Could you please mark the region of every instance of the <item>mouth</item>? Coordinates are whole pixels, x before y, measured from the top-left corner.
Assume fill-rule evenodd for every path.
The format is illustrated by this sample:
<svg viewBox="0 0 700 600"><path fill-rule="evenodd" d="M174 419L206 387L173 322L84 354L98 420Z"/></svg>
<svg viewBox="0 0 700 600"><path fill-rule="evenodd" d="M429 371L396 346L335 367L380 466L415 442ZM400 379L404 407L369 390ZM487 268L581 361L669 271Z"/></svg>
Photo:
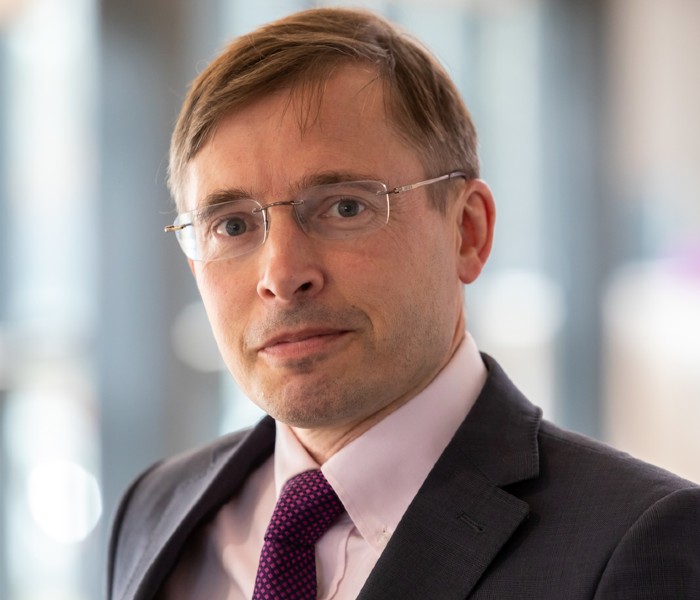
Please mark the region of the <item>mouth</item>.
<svg viewBox="0 0 700 600"><path fill-rule="evenodd" d="M333 346L342 341L350 334L350 330L322 328L309 328L300 330L279 332L267 339L258 347L257 352L273 359L279 359L283 360L304 358L311 355L332 350Z"/></svg>

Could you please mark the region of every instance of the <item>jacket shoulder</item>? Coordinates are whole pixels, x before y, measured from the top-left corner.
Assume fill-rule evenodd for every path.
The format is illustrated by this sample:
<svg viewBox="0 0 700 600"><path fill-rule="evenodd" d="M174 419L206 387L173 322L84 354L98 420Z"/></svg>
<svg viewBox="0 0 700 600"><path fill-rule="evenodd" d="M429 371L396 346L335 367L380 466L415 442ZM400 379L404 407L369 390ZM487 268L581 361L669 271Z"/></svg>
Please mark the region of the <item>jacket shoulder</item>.
<svg viewBox="0 0 700 600"><path fill-rule="evenodd" d="M502 556L499 567L515 566L531 574L530 586L543 585L542 573L547 573L546 588L554 590L568 590L566 598L592 598L597 590L626 590L630 595L604 594L596 597L679 599L690 596L661 593L657 583L651 586L650 581L655 578L670 578L676 581L696 581L700 574L700 528L700 487L667 471L644 462L600 442L542 421L538 434L539 477L510 487L509 491L527 502L531 508L529 518L515 537L511 550ZM679 529L687 529L684 553L678 553L672 539ZM543 589L540 598L549 597ZM685 569L689 578L683 579Z"/></svg>
<svg viewBox="0 0 700 600"><path fill-rule="evenodd" d="M698 487L698 485L661 468L645 462L599 441L578 433L563 429L543 419L538 433L541 463L545 471L554 472L559 479L569 473L571 478L585 478L597 483L592 487L604 493L614 493L614 490L624 487L626 496L636 493L644 502L653 502L660 497L678 490Z"/></svg>
<svg viewBox="0 0 700 600"><path fill-rule="evenodd" d="M562 571L586 557L589 563L595 565L597 573L588 592L596 598L647 598L657 600L695 598L700 587L700 486L599 442L544 422L540 432L543 476L557 492L568 516L560 514L556 524L562 537L577 550L577 555L566 558L566 552L562 549L557 560ZM547 523L546 511L539 505L538 518Z"/></svg>
<svg viewBox="0 0 700 600"><path fill-rule="evenodd" d="M250 433L251 429L245 429L224 436L212 442L192 450L187 451L154 463L135 478L121 498L119 505L122 512L126 504L131 511L138 505L151 511L157 513L164 507L163 503L182 486L198 478L216 464L218 457L222 456L235 451Z"/></svg>

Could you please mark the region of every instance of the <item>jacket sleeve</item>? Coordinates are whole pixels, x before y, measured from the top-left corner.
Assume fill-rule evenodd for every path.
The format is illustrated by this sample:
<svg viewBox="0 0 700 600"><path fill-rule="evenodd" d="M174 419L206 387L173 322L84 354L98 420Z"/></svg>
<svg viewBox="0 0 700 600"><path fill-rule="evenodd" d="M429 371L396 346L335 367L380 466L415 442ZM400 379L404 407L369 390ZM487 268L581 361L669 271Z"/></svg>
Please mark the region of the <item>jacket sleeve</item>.
<svg viewBox="0 0 700 600"><path fill-rule="evenodd" d="M604 570L593 600L687 600L700 598L700 487L678 490L663 497L648 508L625 534L611 556Z"/></svg>

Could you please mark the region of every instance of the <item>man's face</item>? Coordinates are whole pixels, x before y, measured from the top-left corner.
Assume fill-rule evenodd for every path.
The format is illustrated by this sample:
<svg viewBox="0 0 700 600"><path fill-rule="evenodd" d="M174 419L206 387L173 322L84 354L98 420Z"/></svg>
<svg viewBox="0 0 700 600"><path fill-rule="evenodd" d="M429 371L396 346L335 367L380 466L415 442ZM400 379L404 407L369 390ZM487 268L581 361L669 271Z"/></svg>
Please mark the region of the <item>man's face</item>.
<svg viewBox="0 0 700 600"><path fill-rule="evenodd" d="M393 197L389 223L383 228L350 240L317 240L300 231L289 205L269 208L271 226L266 244L238 258L191 265L224 360L242 389L265 411L283 422L302 428L352 427L393 409L423 389L449 359L464 333L459 263L461 218L450 203L446 217L430 207L424 188ZM301 95L286 92L270 95L224 118L189 167L185 198L189 209L199 206L208 195L228 189L240 190L264 204L292 200L307 181L327 175L384 181L390 188L438 175L424 172L416 152L397 136L387 119L381 82L370 68L342 67L325 84L318 118L302 129ZM437 193L457 195L466 184L460 180L438 184Z"/></svg>

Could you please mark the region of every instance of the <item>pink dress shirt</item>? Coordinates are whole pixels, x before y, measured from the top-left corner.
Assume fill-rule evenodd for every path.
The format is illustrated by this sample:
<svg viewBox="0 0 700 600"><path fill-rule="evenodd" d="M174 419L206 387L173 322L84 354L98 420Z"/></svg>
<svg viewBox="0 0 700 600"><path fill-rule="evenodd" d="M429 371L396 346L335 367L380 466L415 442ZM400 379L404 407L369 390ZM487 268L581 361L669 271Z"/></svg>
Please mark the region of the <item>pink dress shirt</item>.
<svg viewBox="0 0 700 600"><path fill-rule="evenodd" d="M356 598L407 508L437 460L470 410L486 380L487 373L472 337L468 334L449 363L421 393L336 453L320 467L347 510L317 544L318 597L324 599L347 599ZM283 484L298 472L319 467L299 442L291 428L277 422L275 454L253 473L240 494L221 507L213 520L198 533L164 588L161 600L191 600L205 598L221 600L245 600L252 596L263 536Z"/></svg>

